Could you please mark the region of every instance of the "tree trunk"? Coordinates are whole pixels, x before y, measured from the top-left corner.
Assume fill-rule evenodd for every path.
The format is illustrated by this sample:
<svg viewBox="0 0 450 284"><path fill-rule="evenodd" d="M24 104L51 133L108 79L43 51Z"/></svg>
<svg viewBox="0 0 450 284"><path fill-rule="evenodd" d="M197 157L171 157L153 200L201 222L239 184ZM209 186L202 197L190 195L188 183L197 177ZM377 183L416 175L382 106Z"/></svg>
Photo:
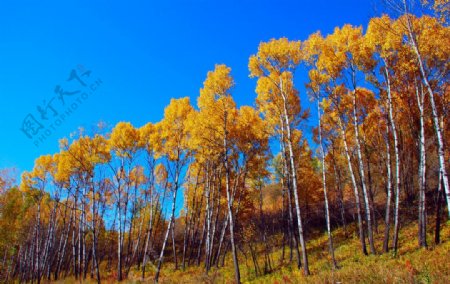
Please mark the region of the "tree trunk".
<svg viewBox="0 0 450 284"><path fill-rule="evenodd" d="M345 131L340 117L338 115L338 122L341 134L342 140L343 138L344 147L348 165L350 175L353 187L355 198L358 222L359 234L362 250L362 251L366 256L367 254L367 249L366 247L364 231L362 222L359 192L356 182L355 176L354 174L349 151L346 138Z"/></svg>
<svg viewBox="0 0 450 284"><path fill-rule="evenodd" d="M121 208L121 204L120 200L121 196L120 194L120 190L119 190L117 207L118 207L117 211L118 217L118 246L117 255L118 259L117 268L118 279L119 283L123 279L122 272L122 223Z"/></svg>
<svg viewBox="0 0 450 284"><path fill-rule="evenodd" d="M223 142L224 152L224 163L226 182L227 205L228 215L230 226L229 224L230 232L230 239L234 265L235 275L235 279L238 284L240 283L240 273L237 254L234 235L234 222L232 208L232 203L230 189L230 171L228 163L228 143L227 116L227 112L225 109L224 116L224 138Z"/></svg>
<svg viewBox="0 0 450 284"><path fill-rule="evenodd" d="M416 85L416 97L418 105L420 117L420 124L419 147L419 166L418 170L419 180L419 206L418 210L419 214L418 218L419 220L418 224L419 228L418 232L419 236L419 247L427 247L426 236L426 202L425 198L426 180L426 157L425 140L424 117L424 94L422 89L419 95L419 89Z"/></svg>
<svg viewBox="0 0 450 284"><path fill-rule="evenodd" d="M441 242L440 239L441 216L442 192L442 188L441 183L442 185L442 180L441 173L439 173L439 178L437 192L436 203L435 230L435 244L439 244Z"/></svg>
<svg viewBox="0 0 450 284"><path fill-rule="evenodd" d="M173 254L173 258L175 270L179 269L178 268L177 256L176 249L176 245L174 231L175 225L175 221L174 219L174 223L171 229L172 242Z"/></svg>
<svg viewBox="0 0 450 284"><path fill-rule="evenodd" d="M326 175L325 156L324 149L322 141L321 116L321 112L319 102L317 99L318 122L319 149L320 149L322 168L322 177L323 187L325 206L325 214L327 230L329 242L329 247L330 253L332 260L332 265L333 269L337 269L337 265L334 253L333 239L332 237L330 220L329 211L328 198L326 182Z"/></svg>
<svg viewBox="0 0 450 284"><path fill-rule="evenodd" d="M92 253L93 257L93 264L95 268L96 272L97 282L99 284L101 283L100 272L99 263L97 253L97 243L98 243L97 239L96 218L97 216L96 207L95 188L92 184L92 195L93 193L92 209L93 217L92 215L93 235Z"/></svg>
<svg viewBox="0 0 450 284"><path fill-rule="evenodd" d="M145 243L143 255L142 270L142 275L141 277L144 282L145 276L145 271L148 258L147 256L147 252L150 246L150 241L152 234L154 213L154 209L156 215L157 206L155 209L153 207L154 197L158 199L160 194L156 194L156 196L153 195L153 184L154 186L153 179L153 173L151 174L150 195L150 210L149 214L150 214L148 225L147 233Z"/></svg>
<svg viewBox="0 0 450 284"><path fill-rule="evenodd" d="M355 134L355 140L357 151L358 163L360 175L363 194L365 209L369 241L370 252L374 254L376 253L374 244L372 227L371 208L369 203L369 199L368 192L366 186L365 175L362 157L361 150L359 135L358 122L357 115L356 94L356 90L353 90L352 94L353 106L353 123Z"/></svg>
<svg viewBox="0 0 450 284"><path fill-rule="evenodd" d="M335 183L337 188L338 200L341 218L341 222L343 226L344 232L345 237L347 238L348 236L346 219L345 212L344 200L344 196L341 185L341 174L340 170L337 165L337 163L335 157L335 151L334 140L331 145L332 145L332 151L333 167L335 179Z"/></svg>
<svg viewBox="0 0 450 284"><path fill-rule="evenodd" d="M386 127L386 136L385 140L386 148L386 168L387 182L386 187L387 195L386 199L385 218L385 226L383 246L383 250L387 253L389 250L389 242L390 234L389 236L390 226L390 219L392 192L391 169L391 157L390 153L389 132L389 127L387 122Z"/></svg>
<svg viewBox="0 0 450 284"><path fill-rule="evenodd" d="M281 144L281 151L283 155L283 170L285 174L286 181L287 187L287 191L288 199L287 197L288 207L288 230L290 250L290 257L289 261L292 262L293 254L293 246L296 252L297 260L297 266L300 270L301 266L300 254L298 246L298 240L296 234L295 234L293 217L291 192L292 186L291 178L288 165L289 161L285 144L284 131L285 127L284 126L284 122L282 119Z"/></svg>
<svg viewBox="0 0 450 284"><path fill-rule="evenodd" d="M300 207L299 203L297 182L296 171L292 141L290 125L289 115L288 115L286 98L281 84L281 94L283 98L284 113L284 117L287 135L287 142L288 148L291 167L292 176L292 183L294 194L295 204L297 216L298 230L301 248L302 248L303 270L305 275L310 275L308 261L306 244L304 236L302 220Z"/></svg>
<svg viewBox="0 0 450 284"><path fill-rule="evenodd" d="M392 133L394 140L395 165L395 173L396 171L395 180L395 194L394 217L394 236L393 240L394 252L397 253L398 245L399 223L399 210L400 188L400 167L399 146L397 134L397 130L396 125L393 114L393 109L390 79L388 69L387 62L385 62L384 70L385 72L385 78L387 86L387 98L389 117L390 124L392 129Z"/></svg>
<svg viewBox="0 0 450 284"><path fill-rule="evenodd" d="M206 186L205 190L206 206L205 214L206 222L206 230L205 251L205 265L206 273L208 273L209 269L210 249L211 235L210 237L211 231L211 221L212 215L211 217L212 212L211 207L211 199L210 195L212 184L210 174L207 167L206 174Z"/></svg>
<svg viewBox="0 0 450 284"><path fill-rule="evenodd" d="M173 196L171 214L170 219L166 233L164 239L161 250L160 256L158 262L157 268L154 281L158 283L160 271L163 260L165 247L169 236L169 234L174 227L175 217L175 211L176 199L178 190L179 166L177 163L176 169Z"/></svg>

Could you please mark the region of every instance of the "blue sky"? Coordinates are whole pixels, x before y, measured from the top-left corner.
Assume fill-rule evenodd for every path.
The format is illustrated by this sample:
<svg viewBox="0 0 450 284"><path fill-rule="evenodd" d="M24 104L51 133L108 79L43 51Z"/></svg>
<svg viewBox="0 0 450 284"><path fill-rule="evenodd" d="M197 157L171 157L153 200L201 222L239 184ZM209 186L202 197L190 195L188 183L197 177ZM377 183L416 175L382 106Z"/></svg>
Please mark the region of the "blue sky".
<svg viewBox="0 0 450 284"><path fill-rule="evenodd" d="M120 121L129 121L138 128L149 121L156 122L162 118L164 108L173 97L190 96L194 105L207 72L213 69L216 63L224 63L231 67L236 83L233 94L238 105L252 105L256 96L254 90L256 81L249 78L247 65L249 56L256 52L259 43L273 38L286 37L290 39L303 40L319 29L325 34L346 23L366 26L369 18L375 14L372 1L341 0L337 1L245 1L38 1L2 0L0 6L0 111L1 115L0 148L0 168L15 167L20 171L31 169L35 158L41 155L58 151L58 139L67 136L81 125L88 130L100 120L111 126ZM21 128L28 114L32 114L36 120L42 119L36 107L45 105L56 96L55 89L59 85L63 90L82 91L76 94L64 96L66 105L56 98L51 104L57 113L64 113L71 104L99 78L101 82L95 90L90 92L72 113L55 127L47 137L35 147L35 136L28 138ZM80 63L91 74L81 78L89 87L76 86L77 80L67 81L71 70L81 73ZM308 102L302 85L305 79L300 71L297 78L303 104L307 108ZM51 109L47 109L48 120L41 123L46 130L52 118ZM315 124L313 118L309 124Z"/></svg>

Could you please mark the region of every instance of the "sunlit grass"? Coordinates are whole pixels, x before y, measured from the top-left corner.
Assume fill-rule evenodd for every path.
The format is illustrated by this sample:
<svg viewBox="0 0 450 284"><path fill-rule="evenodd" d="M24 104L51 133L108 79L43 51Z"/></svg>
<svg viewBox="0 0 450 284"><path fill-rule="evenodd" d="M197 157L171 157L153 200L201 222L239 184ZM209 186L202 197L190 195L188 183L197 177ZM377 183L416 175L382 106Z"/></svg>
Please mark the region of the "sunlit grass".
<svg viewBox="0 0 450 284"><path fill-rule="evenodd" d="M305 277L302 272L296 268L296 263L277 265L281 256L281 249L274 252L271 257L275 264L274 272L256 278L252 263L246 263L241 257L241 275L244 283L335 283L339 282L346 283L450 283L450 265L448 261L450 256L450 225L443 226L441 234L442 243L436 247L433 243L433 228L429 228L428 241L429 249L418 249L417 234L417 223L412 223L401 229L399 241L400 248L396 257L392 252L382 255L383 233L384 227L380 226L375 239L376 243L377 255L364 256L361 252L359 238L355 233L346 240L342 228L335 230L333 234L335 241L335 253L340 269L333 271L328 251L327 235L323 234L312 239L308 240L308 247L311 276ZM164 283L234 283L234 274L231 259L227 259L225 267L210 272L207 277L203 272L203 267L186 269L186 272L174 271L166 267L163 272L164 278ZM355 231L354 227L348 229Z"/></svg>
<svg viewBox="0 0 450 284"><path fill-rule="evenodd" d="M273 263L273 271L263 276L256 276L253 265L249 257L246 262L244 257L240 254L240 270L243 283L375 283L450 283L450 224L443 225L441 233L442 244L436 246L433 242L434 237L431 225L428 232L429 249L419 249L417 238L417 223L411 223L401 228L399 242L400 247L397 256L392 253L382 254L383 234L384 226L379 226L375 239L376 243L377 255L364 256L361 252L359 239L356 233L345 239L342 227L333 232L335 243L335 255L339 266L339 270L333 270L328 251L328 240L326 234L320 234L308 240L308 250L311 275L307 277L296 267L295 254L292 263L288 263L290 249L286 248L284 263L280 262L282 250L277 248L270 256ZM176 270L173 263L165 263L161 272L160 283L172 283L176 284L189 283L234 283L234 273L231 255L228 255L225 261L225 266L218 269L213 267L209 273L205 275L203 263L199 266L191 265L184 270L180 268ZM152 283L155 271L153 265L149 263L144 281L141 280L141 272L135 268L131 269L128 279L123 283ZM104 283L115 283L115 274L103 272ZM72 278L65 278L63 283L80 283ZM356 227L349 227L349 232L356 232ZM260 255L259 264L263 264L262 255ZM83 283L96 283L91 280Z"/></svg>

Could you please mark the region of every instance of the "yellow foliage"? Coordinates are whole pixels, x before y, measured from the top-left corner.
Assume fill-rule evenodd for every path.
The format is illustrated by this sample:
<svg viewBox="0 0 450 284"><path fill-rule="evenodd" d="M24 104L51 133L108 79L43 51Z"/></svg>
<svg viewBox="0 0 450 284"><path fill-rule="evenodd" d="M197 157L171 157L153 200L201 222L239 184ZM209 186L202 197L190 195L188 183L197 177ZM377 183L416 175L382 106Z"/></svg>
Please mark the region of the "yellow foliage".
<svg viewBox="0 0 450 284"><path fill-rule="evenodd" d="M123 157L132 158L133 154L137 151L140 145L141 140L140 139L140 134L139 130L135 128L128 122L119 122L112 131L111 136L109 141L111 148L119 157Z"/></svg>

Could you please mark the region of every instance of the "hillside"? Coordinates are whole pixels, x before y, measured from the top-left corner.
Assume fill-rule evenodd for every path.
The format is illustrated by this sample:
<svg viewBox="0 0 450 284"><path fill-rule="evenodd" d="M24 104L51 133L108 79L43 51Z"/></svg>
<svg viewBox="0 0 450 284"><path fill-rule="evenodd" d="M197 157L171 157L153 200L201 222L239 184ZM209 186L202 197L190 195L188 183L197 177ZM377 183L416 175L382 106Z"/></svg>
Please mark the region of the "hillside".
<svg viewBox="0 0 450 284"><path fill-rule="evenodd" d="M417 240L417 222L411 222L400 231L400 247L397 257L392 253L386 254L365 256L360 252L358 237L354 235L346 239L341 229L334 230L333 234L335 238L335 255L340 268L334 272L331 268L330 261L327 250L327 238L326 234L317 237L308 241L308 246L311 262L311 275L307 277L303 276L302 272L295 267L295 261L291 265L286 260L280 264L281 249L276 251L270 256L275 264L273 271L261 276L256 277L251 259L241 258L242 283L359 283L450 283L450 264L448 260L450 256L450 226L444 226L441 232L442 243L438 245L431 244L428 249L418 249ZM197 267L188 267L185 271L173 269L173 263L169 263L163 268L161 276L160 283L234 283L232 259L228 257L225 262L225 266L218 269L213 269L208 275L204 274L203 266ZM153 281L154 269L149 265L149 274L145 281L141 281L139 272L131 271L129 278L125 283L145 283ZM380 233L376 239L376 247L380 250L383 240ZM111 274L105 279L107 283L114 283L115 275ZM433 239L434 228L430 228L428 235L429 240ZM57 283L78 283L72 279L66 279ZM385 228L380 226L379 233ZM258 263L262 264L262 260L258 259Z"/></svg>

